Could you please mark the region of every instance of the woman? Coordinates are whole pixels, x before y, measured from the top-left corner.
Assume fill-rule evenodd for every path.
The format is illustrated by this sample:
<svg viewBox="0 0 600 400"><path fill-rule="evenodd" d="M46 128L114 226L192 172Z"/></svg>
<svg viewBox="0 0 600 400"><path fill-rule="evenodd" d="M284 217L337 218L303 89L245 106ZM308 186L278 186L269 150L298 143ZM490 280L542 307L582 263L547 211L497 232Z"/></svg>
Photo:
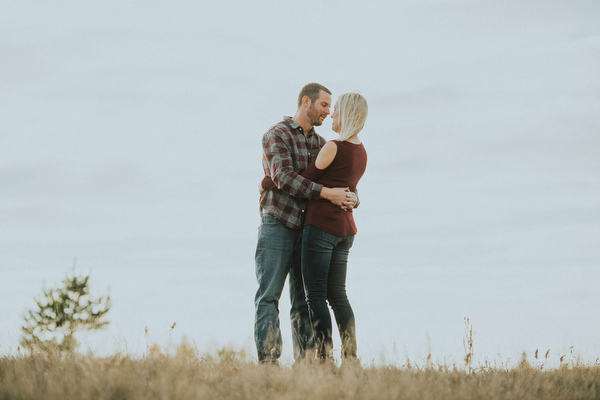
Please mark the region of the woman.
<svg viewBox="0 0 600 400"><path fill-rule="evenodd" d="M330 359L333 347L332 332L332 323L327 303L332 307L342 342L342 356L346 358L355 358L357 351L354 314L347 297L345 286L348 255L357 231L352 212L343 210L326 200L321 199L308 201L302 241L302 272L311 321L314 331L318 354L321 359ZM330 141L321 149L316 159L301 175L327 187L348 187L350 191L356 191L356 187L366 168L367 154L358 136L365 123L369 107L364 97L357 93L347 93L340 96L334 107L332 129L339 134L338 139ZM261 186L266 189L274 189L274 185L267 176Z"/></svg>

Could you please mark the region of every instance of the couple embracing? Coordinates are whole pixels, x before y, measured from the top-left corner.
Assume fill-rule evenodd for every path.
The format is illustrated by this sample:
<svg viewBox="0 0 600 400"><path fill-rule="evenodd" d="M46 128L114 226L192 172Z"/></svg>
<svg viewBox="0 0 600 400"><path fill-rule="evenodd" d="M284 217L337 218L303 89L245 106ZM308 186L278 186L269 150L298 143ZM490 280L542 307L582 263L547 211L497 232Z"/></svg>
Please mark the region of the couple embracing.
<svg viewBox="0 0 600 400"><path fill-rule="evenodd" d="M338 97L332 116L332 129L339 134L338 139L328 142L314 131L314 126L320 126L329 113L332 103L331 92L321 84L311 83L301 89L298 99L298 108L294 117L286 117L267 131L262 140L265 177L261 183L260 209L261 217L255 258L258 287L255 299L255 338L259 362L275 364L281 355L282 343L279 318L279 301L287 276L289 280L294 359L300 361L316 351L318 357L324 361L331 358L333 344L332 335L332 323L327 302L333 310L342 343L342 357L355 359L357 350L354 315L346 294L346 274L348 254L357 231L351 210L357 206L356 185L366 169L367 154L358 137L367 117L368 107L365 98L357 93L347 93Z"/></svg>

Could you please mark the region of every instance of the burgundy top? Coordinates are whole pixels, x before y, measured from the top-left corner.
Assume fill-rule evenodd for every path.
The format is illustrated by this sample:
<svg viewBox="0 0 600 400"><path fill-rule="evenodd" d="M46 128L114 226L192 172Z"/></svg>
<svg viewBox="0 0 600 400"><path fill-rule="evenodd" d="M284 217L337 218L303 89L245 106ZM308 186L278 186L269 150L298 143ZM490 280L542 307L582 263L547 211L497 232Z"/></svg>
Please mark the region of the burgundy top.
<svg viewBox="0 0 600 400"><path fill-rule="evenodd" d="M334 140L337 146L336 156L328 167L323 170L318 169L313 161L301 175L311 181L321 184L326 187L349 187L350 191L356 192L356 185L364 173L367 162L367 152L362 144L355 144L345 141ZM305 225L313 225L331 234L338 236L356 235L357 231L352 212L343 210L326 199L309 200L307 207ZM275 183L266 175L261 184L264 189L277 190Z"/></svg>
<svg viewBox="0 0 600 400"><path fill-rule="evenodd" d="M356 144L346 141L335 141L337 148L337 152L331 164L324 170L319 170L312 162L303 174L309 179L326 187L349 187L350 191L356 192L356 187L366 168L367 160L367 154L363 144ZM344 211L326 199L309 200L307 207L305 225L313 225L331 234L338 236L356 235L357 231L352 211Z"/></svg>

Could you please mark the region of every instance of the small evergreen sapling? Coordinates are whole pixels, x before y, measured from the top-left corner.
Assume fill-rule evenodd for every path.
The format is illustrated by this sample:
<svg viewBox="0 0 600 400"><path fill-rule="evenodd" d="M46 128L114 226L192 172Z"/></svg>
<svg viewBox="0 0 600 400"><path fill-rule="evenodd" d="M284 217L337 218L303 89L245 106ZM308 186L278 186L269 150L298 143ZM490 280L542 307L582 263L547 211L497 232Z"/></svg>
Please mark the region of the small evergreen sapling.
<svg viewBox="0 0 600 400"><path fill-rule="evenodd" d="M110 296L95 298L91 297L88 286L89 276L78 276L74 274L66 277L61 286L47 290L43 288L43 296L39 299L34 299L37 305L37 309L29 310L24 317L25 323L22 327L22 337L20 343L26 348L33 348L43 350L49 350L70 351L75 350L78 344L74 336L77 331L98 329L110 323L103 319L111 306Z"/></svg>

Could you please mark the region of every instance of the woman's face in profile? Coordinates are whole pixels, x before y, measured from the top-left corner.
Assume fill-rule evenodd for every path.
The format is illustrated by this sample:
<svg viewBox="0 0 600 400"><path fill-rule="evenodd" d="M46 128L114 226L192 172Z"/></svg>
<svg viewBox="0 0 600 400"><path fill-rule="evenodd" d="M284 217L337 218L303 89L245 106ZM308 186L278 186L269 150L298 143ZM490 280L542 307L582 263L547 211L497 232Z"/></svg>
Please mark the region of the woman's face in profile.
<svg viewBox="0 0 600 400"><path fill-rule="evenodd" d="M333 119L332 126L332 130L337 133L339 133L340 128L339 123L339 117L338 102L336 102L336 103L334 106L334 111L331 117Z"/></svg>

